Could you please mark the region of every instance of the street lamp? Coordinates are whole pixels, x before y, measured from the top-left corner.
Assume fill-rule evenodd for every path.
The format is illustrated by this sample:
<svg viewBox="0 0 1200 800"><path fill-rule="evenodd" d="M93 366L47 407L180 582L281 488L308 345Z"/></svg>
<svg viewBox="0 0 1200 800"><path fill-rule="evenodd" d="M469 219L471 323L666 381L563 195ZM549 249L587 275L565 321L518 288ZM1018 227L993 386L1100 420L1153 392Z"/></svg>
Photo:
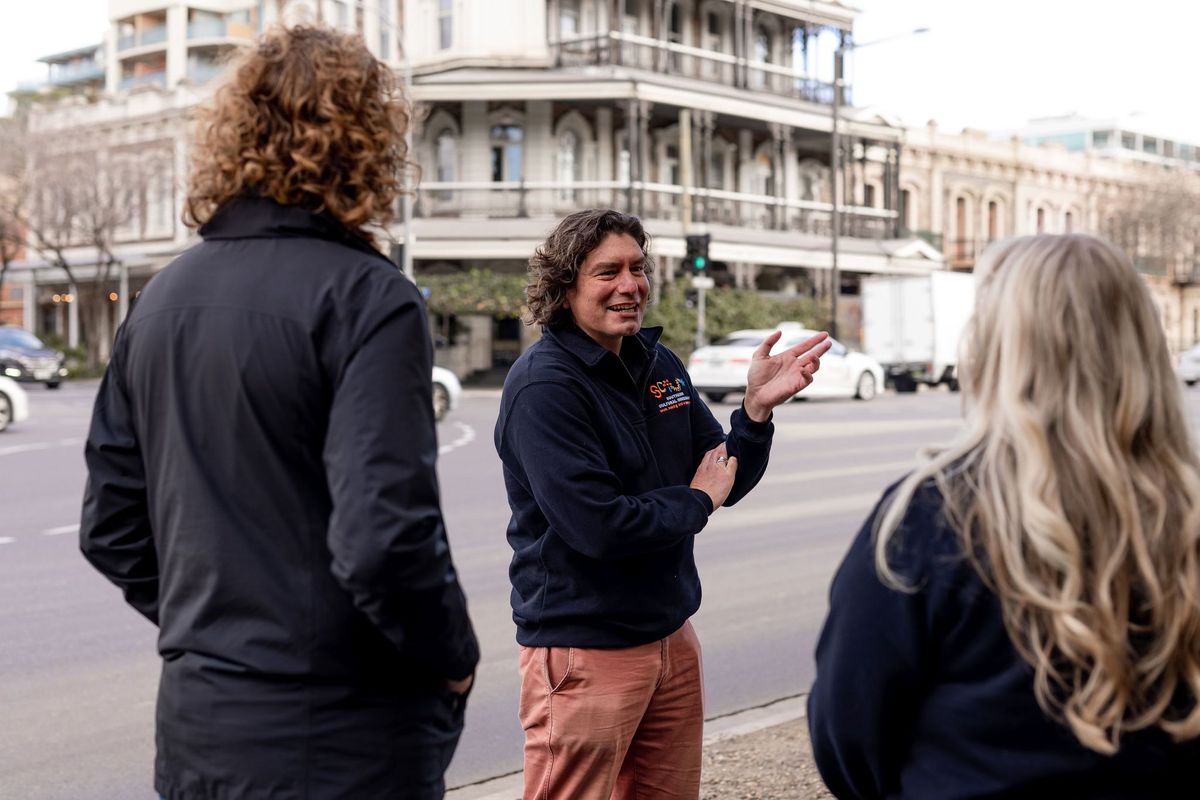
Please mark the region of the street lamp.
<svg viewBox="0 0 1200 800"><path fill-rule="evenodd" d="M860 44L842 41L835 51L831 135L831 178L832 182L831 237L831 306L830 335L836 338L838 334L838 302L840 291L840 273L838 261L838 243L840 219L841 158L840 151L839 122L844 85L843 78L843 60L846 52L928 32L930 28L920 27L911 31L897 34Z"/></svg>

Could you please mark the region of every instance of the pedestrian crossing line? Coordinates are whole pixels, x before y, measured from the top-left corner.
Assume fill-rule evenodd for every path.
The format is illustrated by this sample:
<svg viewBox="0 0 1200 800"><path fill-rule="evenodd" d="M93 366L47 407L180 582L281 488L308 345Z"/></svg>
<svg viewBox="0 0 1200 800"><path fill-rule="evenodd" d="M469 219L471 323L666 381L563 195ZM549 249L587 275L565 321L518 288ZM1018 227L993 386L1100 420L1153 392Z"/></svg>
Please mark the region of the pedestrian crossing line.
<svg viewBox="0 0 1200 800"><path fill-rule="evenodd" d="M789 439L818 440L872 437L898 433L918 433L941 430L951 434L963 427L962 419L912 419L907 420L864 420L837 422L775 422L775 437L777 441L782 435Z"/></svg>
<svg viewBox="0 0 1200 800"><path fill-rule="evenodd" d="M894 473L897 479L917 466L917 460L913 458L888 462L859 464L852 466L800 471L780 474L767 473L762 480L761 486L862 476L877 473Z"/></svg>
<svg viewBox="0 0 1200 800"><path fill-rule="evenodd" d="M77 523L75 524L67 525L43 530L41 533L46 536L55 536L79 532L80 525Z"/></svg>
<svg viewBox="0 0 1200 800"><path fill-rule="evenodd" d="M9 544L14 543L15 539L11 537L0 537L0 545Z"/></svg>
<svg viewBox="0 0 1200 800"><path fill-rule="evenodd" d="M734 531L749 527L788 522L808 521L816 517L850 513L866 514L879 499L880 491L822 499L816 498L785 504L776 504L758 509L745 509L723 510L713 517L706 530L729 530Z"/></svg>
<svg viewBox="0 0 1200 800"><path fill-rule="evenodd" d="M37 442L0 448L0 456L12 455L20 453L44 450L60 446L70 446L83 443L84 439L80 437L75 437L71 438L65 438L50 442Z"/></svg>

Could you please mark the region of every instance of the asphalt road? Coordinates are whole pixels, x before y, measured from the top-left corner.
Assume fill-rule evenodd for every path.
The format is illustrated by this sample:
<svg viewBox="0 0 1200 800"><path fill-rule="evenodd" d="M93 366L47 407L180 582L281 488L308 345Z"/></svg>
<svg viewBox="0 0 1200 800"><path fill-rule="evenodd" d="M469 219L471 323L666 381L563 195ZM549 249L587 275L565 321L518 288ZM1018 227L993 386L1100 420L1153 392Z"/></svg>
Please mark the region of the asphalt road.
<svg viewBox="0 0 1200 800"><path fill-rule="evenodd" d="M32 387L32 418L0 436L0 798L114 800L152 795L153 707L158 667L152 627L124 605L118 591L89 569L77 552L76 529L84 475L81 453L95 384L68 384L55 393ZM696 541L705 599L695 622L704 646L709 717L799 694L812 682L811 653L824 611L828 582L849 541L884 488L911 467L918 448L948 439L958 426L958 396L940 391L903 396L884 395L869 403L840 401L794 403L780 409L771 466L762 484L735 509L721 509ZM519 682L508 595L507 507L491 435L498 399L490 393L473 393L440 425L442 500L455 556L485 653L467 716L467 730L449 776L452 787L519 770L522 736L515 716ZM1189 393L1189 413L1200 418L1200 391ZM726 421L734 405L713 408Z"/></svg>

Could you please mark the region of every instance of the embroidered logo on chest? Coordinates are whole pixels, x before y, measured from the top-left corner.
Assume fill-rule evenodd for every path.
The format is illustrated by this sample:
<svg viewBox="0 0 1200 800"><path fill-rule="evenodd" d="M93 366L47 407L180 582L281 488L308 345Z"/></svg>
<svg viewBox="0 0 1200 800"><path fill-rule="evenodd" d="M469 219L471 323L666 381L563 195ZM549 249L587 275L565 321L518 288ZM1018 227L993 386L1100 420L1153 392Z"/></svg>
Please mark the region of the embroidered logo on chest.
<svg viewBox="0 0 1200 800"><path fill-rule="evenodd" d="M687 407L691 402L691 396L685 391L686 387L681 377L673 379L663 379L650 384L649 392L654 401L656 401L659 413L665 413Z"/></svg>

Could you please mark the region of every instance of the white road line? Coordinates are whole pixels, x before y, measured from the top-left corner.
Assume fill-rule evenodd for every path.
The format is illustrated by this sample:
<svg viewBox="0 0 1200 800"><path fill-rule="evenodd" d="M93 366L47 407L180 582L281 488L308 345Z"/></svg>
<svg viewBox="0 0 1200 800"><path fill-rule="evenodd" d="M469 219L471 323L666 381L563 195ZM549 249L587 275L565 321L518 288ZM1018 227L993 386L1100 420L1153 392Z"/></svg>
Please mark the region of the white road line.
<svg viewBox="0 0 1200 800"><path fill-rule="evenodd" d="M443 455L468 444L476 438L476 434L475 429L471 426L461 422L456 422L455 424L461 432L458 438L451 442L439 447L439 455Z"/></svg>
<svg viewBox="0 0 1200 800"><path fill-rule="evenodd" d="M761 482L763 486L781 483L791 483L853 477L877 473L893 473L897 479L917 466L916 457L909 459L887 462L861 464L852 466L800 471L773 475L769 470Z"/></svg>
<svg viewBox="0 0 1200 800"><path fill-rule="evenodd" d="M800 523L805 522L815 517L855 512L865 515L879 499L880 491L823 499L816 498L785 504L779 504L757 509L723 509L714 516L708 528L736 530L742 528L790 521Z"/></svg>
<svg viewBox="0 0 1200 800"><path fill-rule="evenodd" d="M15 540L11 537L0 537L0 545L13 543Z"/></svg>
<svg viewBox="0 0 1200 800"><path fill-rule="evenodd" d="M81 437L75 437L62 439L52 442L39 442L0 448L0 456L11 455L26 452L43 450L59 446L68 446L77 445L82 443L86 440Z"/></svg>
<svg viewBox="0 0 1200 800"><path fill-rule="evenodd" d="M920 433L928 431L942 430L950 434L964 426L960 419L869 420L816 422L776 422L776 439L783 433L788 438L807 439L854 438L899 433Z"/></svg>
<svg viewBox="0 0 1200 800"><path fill-rule="evenodd" d="M77 522L76 524L68 525L48 529L41 531L42 535L49 536L55 536L78 532L80 526Z"/></svg>

